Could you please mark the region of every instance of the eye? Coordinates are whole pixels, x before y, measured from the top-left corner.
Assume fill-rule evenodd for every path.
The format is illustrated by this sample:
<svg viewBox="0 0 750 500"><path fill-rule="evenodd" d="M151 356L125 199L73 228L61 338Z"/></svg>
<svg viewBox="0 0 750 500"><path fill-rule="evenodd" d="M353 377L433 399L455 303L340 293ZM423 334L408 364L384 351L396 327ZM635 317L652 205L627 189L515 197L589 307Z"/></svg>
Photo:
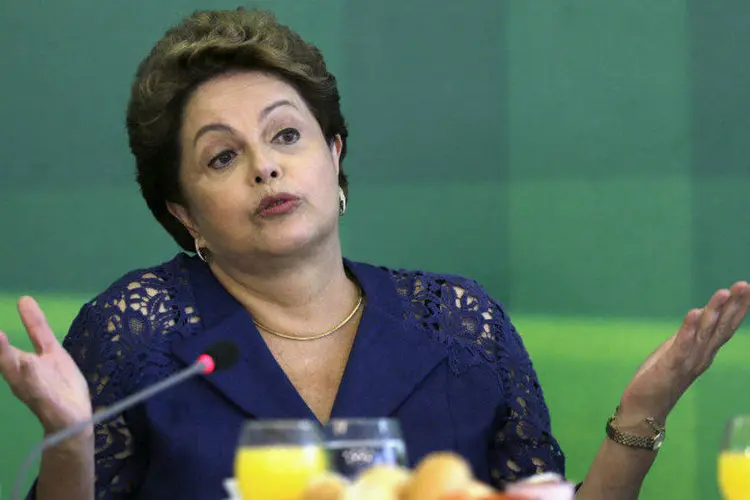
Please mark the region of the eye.
<svg viewBox="0 0 750 500"><path fill-rule="evenodd" d="M237 155L236 151L230 150L224 150L215 156L209 161L208 166L215 169L221 169L226 167L230 165Z"/></svg>
<svg viewBox="0 0 750 500"><path fill-rule="evenodd" d="M290 145L295 143L300 139L300 134L298 130L294 128L287 128L282 130L278 133L274 137L272 142L276 142L280 143L284 145Z"/></svg>

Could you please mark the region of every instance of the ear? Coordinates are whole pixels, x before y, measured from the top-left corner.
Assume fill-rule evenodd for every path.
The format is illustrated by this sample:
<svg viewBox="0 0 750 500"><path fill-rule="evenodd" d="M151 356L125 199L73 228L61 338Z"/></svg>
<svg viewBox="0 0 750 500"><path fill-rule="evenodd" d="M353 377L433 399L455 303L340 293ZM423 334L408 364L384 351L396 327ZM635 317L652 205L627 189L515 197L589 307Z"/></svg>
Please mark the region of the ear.
<svg viewBox="0 0 750 500"><path fill-rule="evenodd" d="M343 147L343 142L341 136L337 134L334 138L330 145L330 147L336 175L338 175L340 170L340 158Z"/></svg>
<svg viewBox="0 0 750 500"><path fill-rule="evenodd" d="M177 203L173 202L166 202L167 207L170 213L182 223L184 227L188 230L193 238L198 237L198 232L195 228L195 224L191 217L190 218L189 212L186 207Z"/></svg>

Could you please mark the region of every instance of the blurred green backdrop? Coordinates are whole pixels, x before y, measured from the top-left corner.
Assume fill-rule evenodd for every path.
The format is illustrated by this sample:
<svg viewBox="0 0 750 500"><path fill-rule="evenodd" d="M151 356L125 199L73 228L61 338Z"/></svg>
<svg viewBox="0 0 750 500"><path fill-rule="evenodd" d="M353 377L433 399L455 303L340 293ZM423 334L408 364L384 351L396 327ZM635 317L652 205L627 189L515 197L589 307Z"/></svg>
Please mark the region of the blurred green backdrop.
<svg viewBox="0 0 750 500"><path fill-rule="evenodd" d="M386 265L465 274L479 280L509 308L532 354L551 407L554 428L568 456L570 478L581 480L602 438L605 421L638 363L677 327L684 312L705 302L716 288L748 276L749 226L750 69L744 52L750 44L750 4L741 0L675 0L614 2L531 0L467 0L460 2L425 0L264 0L254 4L273 9L281 19L319 45L339 78L351 134L350 156L346 165L352 181L350 211L341 223L347 256ZM82 303L129 269L169 259L177 249L150 216L138 193L124 132L124 105L136 65L166 28L197 8L234 8L238 2L207 0L47 3L8 1L0 3L0 160L0 326L20 345L28 345L13 307L19 293L36 293L61 336ZM679 405L669 423L669 439L645 485L644 499L717 499L715 461L724 422L731 414L750 411L750 336L744 330ZM7 491L26 451L40 435L34 418L1 386L0 482Z"/></svg>

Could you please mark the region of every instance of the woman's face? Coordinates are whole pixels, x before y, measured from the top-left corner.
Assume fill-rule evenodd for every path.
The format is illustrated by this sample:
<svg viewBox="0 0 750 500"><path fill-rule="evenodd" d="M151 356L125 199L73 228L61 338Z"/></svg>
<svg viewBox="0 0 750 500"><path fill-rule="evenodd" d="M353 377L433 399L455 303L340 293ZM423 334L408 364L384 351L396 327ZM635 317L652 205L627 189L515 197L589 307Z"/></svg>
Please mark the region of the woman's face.
<svg viewBox="0 0 750 500"><path fill-rule="evenodd" d="M258 72L244 72L220 76L200 86L193 94L186 106L180 135L181 151L180 179L187 206L170 204L170 209L217 259L236 259L250 255L291 255L338 237L338 177L341 143L339 137L331 146L327 143L318 123L297 91L283 80Z"/></svg>

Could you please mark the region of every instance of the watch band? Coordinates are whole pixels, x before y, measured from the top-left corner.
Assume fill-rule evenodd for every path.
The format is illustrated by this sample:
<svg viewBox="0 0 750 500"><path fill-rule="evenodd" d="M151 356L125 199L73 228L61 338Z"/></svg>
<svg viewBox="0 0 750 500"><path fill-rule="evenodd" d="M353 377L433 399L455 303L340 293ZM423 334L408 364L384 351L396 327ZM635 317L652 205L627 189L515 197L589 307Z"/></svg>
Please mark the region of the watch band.
<svg viewBox="0 0 750 500"><path fill-rule="evenodd" d="M616 420L619 407L609 419L606 426L606 435L613 441L617 443L628 447L645 449L654 451L659 449L662 445L666 436L666 432L665 427L660 425L652 417L648 417L643 420L654 430L654 435L649 437L640 435L627 433L622 431L616 427Z"/></svg>

